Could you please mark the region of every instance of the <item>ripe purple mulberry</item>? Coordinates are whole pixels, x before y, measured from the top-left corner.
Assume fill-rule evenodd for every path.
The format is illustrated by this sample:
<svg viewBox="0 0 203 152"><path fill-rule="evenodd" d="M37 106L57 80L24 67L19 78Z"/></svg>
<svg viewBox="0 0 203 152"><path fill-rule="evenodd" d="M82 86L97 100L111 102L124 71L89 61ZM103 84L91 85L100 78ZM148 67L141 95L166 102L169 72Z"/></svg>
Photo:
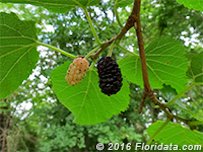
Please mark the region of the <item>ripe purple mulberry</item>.
<svg viewBox="0 0 203 152"><path fill-rule="evenodd" d="M87 71L89 67L89 63L86 59L82 57L77 57L79 58L74 59L72 63L71 63L69 67L65 78L68 84L70 85L74 85L80 82L83 77L85 76L86 72Z"/></svg>
<svg viewBox="0 0 203 152"><path fill-rule="evenodd" d="M107 94L109 96L113 94L115 94L121 89L122 85L122 77L120 69L118 66L118 65L115 60L114 60L110 57L104 57L100 59L97 64L97 67L100 80L99 81L99 86L104 94Z"/></svg>

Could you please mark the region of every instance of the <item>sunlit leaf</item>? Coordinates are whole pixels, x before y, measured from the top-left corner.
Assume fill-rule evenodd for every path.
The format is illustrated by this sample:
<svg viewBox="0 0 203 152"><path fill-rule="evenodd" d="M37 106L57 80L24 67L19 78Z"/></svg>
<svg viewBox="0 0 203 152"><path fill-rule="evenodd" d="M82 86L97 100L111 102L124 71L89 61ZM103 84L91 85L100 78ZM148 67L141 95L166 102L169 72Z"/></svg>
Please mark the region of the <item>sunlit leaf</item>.
<svg viewBox="0 0 203 152"><path fill-rule="evenodd" d="M96 72L92 70L89 71L84 79L78 84L74 86L70 86L66 83L65 78L66 73L68 66L71 63L67 62L66 63L60 66L54 70L51 77L53 85L53 89L57 96L60 102L72 112L75 118L75 121L80 124L94 124L99 123L105 121L114 115L118 114L122 111L123 111L127 108L129 101L129 88L127 83L125 81L121 90L115 95L109 96L105 95L101 92L99 87L98 84L98 77Z"/></svg>
<svg viewBox="0 0 203 152"><path fill-rule="evenodd" d="M186 7L190 8L191 9L203 11L203 0L177 0L178 3L182 4Z"/></svg>
<svg viewBox="0 0 203 152"><path fill-rule="evenodd" d="M170 122L162 129L161 129L155 137L154 139L157 143L158 142L165 144L175 144L180 146L187 145L191 145L198 144L203 145L202 140L203 142L203 133L197 131L193 131L187 128L180 125L180 124ZM151 138L155 133L164 123L164 121L158 121L154 123L146 130Z"/></svg>
<svg viewBox="0 0 203 152"><path fill-rule="evenodd" d="M38 59L38 53L36 50L36 42L35 44L36 36L36 31L34 22L23 21L19 20L17 16L13 13L9 14L4 13L0 13L0 98L3 98L7 96L15 90L21 84L23 80L27 79L28 77L31 73Z"/></svg>
<svg viewBox="0 0 203 152"><path fill-rule="evenodd" d="M7 3L11 3L26 4L30 4L38 6L41 6L53 11L60 12L66 12L71 9L77 7L83 7L95 5L99 3L99 0L64 0L66 1L62 0L0 0L0 2Z"/></svg>
<svg viewBox="0 0 203 152"><path fill-rule="evenodd" d="M155 89L159 89L163 87L163 84L169 85L173 88L175 88L177 92L179 92L184 89L185 85L187 81L186 77L187 65L187 59L185 55L186 52L184 47L181 44L181 43L172 39L163 37L158 39L157 39L150 43L146 49L147 71L148 69L149 78L151 86ZM141 86L143 86L142 74L141 69L140 59L138 56L134 55L128 55L130 56L126 57L119 61L120 66L123 70L123 75L130 81Z"/></svg>

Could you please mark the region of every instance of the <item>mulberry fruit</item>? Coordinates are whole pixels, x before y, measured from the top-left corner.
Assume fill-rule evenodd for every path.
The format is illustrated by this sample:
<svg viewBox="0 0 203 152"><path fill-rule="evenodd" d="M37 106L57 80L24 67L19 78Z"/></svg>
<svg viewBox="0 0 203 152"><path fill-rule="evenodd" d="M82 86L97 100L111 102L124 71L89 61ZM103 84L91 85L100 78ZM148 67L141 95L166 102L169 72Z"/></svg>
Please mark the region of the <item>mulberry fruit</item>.
<svg viewBox="0 0 203 152"><path fill-rule="evenodd" d="M84 58L83 57L79 57L75 59L74 59L72 63L71 63L69 67L65 78L68 84L70 85L74 85L78 83L82 80L85 75L87 70L88 70L89 66L89 62Z"/></svg>
<svg viewBox="0 0 203 152"><path fill-rule="evenodd" d="M100 80L99 81L99 86L104 94L107 94L109 96L113 94L115 94L121 89L122 85L122 77L120 69L118 66L118 65L115 60L114 60L110 57L104 57L100 59L97 64L97 67Z"/></svg>

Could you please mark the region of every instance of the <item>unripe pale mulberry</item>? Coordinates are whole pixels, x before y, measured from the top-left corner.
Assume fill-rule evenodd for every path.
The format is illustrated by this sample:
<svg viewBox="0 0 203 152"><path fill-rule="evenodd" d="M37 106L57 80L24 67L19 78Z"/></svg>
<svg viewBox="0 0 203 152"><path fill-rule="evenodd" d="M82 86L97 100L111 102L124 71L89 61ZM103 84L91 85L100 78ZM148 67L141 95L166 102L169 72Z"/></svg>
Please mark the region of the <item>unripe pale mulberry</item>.
<svg viewBox="0 0 203 152"><path fill-rule="evenodd" d="M100 80L99 81L99 86L104 94L107 94L109 96L113 94L115 94L121 89L122 85L122 77L120 69L118 66L118 65L115 60L114 60L110 57L102 57L98 62L97 67Z"/></svg>
<svg viewBox="0 0 203 152"><path fill-rule="evenodd" d="M89 67L89 62L85 59L87 58L79 57L75 59L74 59L72 63L71 63L69 67L65 78L68 84L70 85L74 85L78 83L82 80L86 73Z"/></svg>

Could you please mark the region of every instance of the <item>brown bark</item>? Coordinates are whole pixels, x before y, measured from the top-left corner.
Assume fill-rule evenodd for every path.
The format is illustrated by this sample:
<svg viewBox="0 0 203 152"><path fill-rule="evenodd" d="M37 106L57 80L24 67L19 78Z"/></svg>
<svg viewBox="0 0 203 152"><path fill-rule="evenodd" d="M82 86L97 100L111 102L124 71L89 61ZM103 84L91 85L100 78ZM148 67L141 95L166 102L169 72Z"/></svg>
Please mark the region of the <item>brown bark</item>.
<svg viewBox="0 0 203 152"><path fill-rule="evenodd" d="M7 143L8 129L10 126L10 117L7 111L9 108L8 104L7 106L4 106L0 107L1 112L0 115L0 146L1 152L6 152L7 150ZM1 100L3 101L0 101L1 102L6 102L6 100Z"/></svg>

